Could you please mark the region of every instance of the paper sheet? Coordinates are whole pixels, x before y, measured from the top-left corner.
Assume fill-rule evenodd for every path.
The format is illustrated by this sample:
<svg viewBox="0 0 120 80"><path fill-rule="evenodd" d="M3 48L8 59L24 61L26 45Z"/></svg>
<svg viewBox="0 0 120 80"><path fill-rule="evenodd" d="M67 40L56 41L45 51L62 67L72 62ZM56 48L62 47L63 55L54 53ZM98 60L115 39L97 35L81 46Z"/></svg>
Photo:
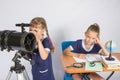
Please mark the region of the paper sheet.
<svg viewBox="0 0 120 80"><path fill-rule="evenodd" d="M74 58L76 62L87 62L90 61L88 62L95 61L101 61L102 59L100 55L98 54L87 54L86 57L86 59L81 59L77 57L72 57Z"/></svg>

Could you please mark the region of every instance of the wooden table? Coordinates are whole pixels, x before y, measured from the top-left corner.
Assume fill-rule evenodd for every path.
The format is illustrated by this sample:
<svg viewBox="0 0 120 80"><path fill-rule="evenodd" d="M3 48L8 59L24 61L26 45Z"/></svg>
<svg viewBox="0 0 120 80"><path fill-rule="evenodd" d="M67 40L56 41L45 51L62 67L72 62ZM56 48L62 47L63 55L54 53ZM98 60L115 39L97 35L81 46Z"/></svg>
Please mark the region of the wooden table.
<svg viewBox="0 0 120 80"><path fill-rule="evenodd" d="M85 68L84 67L80 68L76 68L72 67L67 68L67 66L73 65L73 63L77 63L76 62L73 57L69 56L67 56L61 53L60 58L60 60L62 64L64 71L71 74L72 73L84 73L95 72L97 71L89 70L85 70ZM115 73L113 72L115 71L120 71L120 69L107 69L107 68L103 66L103 71L101 72L112 72L111 74ZM112 53L112 56L115 56L119 61L120 59L120 53ZM111 76L110 75L110 77L111 77ZM107 78L107 80L108 80L108 79Z"/></svg>

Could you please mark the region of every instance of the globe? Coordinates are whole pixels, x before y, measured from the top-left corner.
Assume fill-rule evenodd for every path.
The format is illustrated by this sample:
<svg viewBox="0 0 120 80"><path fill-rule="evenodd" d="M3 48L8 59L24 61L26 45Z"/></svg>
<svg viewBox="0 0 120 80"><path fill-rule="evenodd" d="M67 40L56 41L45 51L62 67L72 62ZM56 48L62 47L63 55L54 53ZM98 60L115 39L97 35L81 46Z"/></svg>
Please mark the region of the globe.
<svg viewBox="0 0 120 80"><path fill-rule="evenodd" d="M115 41L114 41L110 40L112 41L107 41L105 44L105 46L107 50L107 51L111 52L115 51L116 47L116 45Z"/></svg>

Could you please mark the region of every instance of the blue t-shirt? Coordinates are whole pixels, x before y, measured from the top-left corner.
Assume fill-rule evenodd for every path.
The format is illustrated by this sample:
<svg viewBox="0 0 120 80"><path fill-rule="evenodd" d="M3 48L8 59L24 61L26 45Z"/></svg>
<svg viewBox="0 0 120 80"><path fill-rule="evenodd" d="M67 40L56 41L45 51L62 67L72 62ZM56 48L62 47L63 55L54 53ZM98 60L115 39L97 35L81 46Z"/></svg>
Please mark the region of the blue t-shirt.
<svg viewBox="0 0 120 80"><path fill-rule="evenodd" d="M87 49L85 46L84 41L86 40L81 40L83 39L75 41L75 43L74 43L70 46L73 51L77 53L82 53L86 54L91 53L99 53L101 50L101 46L100 48L99 44L95 44L91 45L90 49Z"/></svg>
<svg viewBox="0 0 120 80"><path fill-rule="evenodd" d="M34 54L32 54L32 60L36 61L35 62L34 66L33 64L32 66L32 70L33 80L55 80L54 77L52 66L52 63L51 54L50 52L46 60L42 60L42 59L39 54L38 48L34 50ZM45 38L42 42L43 45L46 50L49 50L49 53L51 48L50 47L50 42L49 38Z"/></svg>

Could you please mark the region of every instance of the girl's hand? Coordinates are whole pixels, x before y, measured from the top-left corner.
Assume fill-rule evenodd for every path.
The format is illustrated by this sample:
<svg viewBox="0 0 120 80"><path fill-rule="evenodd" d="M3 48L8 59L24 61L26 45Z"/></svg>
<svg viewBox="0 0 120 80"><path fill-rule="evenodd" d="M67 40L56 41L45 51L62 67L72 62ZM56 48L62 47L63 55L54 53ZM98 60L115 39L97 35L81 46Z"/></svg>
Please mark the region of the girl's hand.
<svg viewBox="0 0 120 80"><path fill-rule="evenodd" d="M86 54L78 54L78 58L85 59L86 59Z"/></svg>
<svg viewBox="0 0 120 80"><path fill-rule="evenodd" d="M34 28L30 28L30 32L31 32L35 35L37 42L43 39L43 31L40 29Z"/></svg>
<svg viewBox="0 0 120 80"><path fill-rule="evenodd" d="M100 46L102 44L99 38L96 38L95 44L96 43L98 43Z"/></svg>

